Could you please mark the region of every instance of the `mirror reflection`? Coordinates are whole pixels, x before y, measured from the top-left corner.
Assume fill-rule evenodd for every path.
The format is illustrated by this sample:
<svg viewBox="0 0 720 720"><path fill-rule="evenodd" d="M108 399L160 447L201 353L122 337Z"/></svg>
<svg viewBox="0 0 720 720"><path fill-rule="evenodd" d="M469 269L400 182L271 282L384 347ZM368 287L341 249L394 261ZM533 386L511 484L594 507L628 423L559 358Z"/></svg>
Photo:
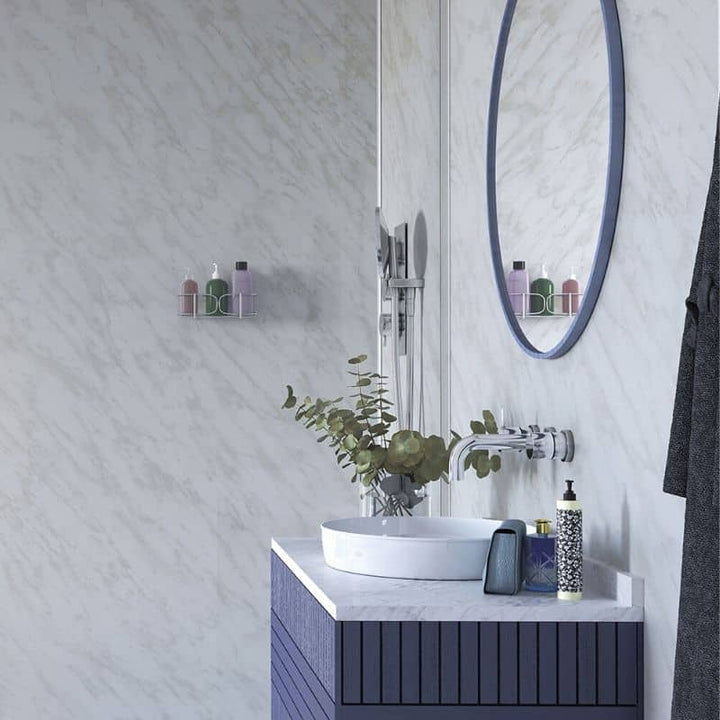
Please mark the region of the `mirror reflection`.
<svg viewBox="0 0 720 720"><path fill-rule="evenodd" d="M596 0L518 0L506 51L498 113L496 166L498 226L504 272L512 308L528 340L541 352L554 347L568 331L582 303L596 250L603 211L608 158L609 116L609 86L607 49L601 4Z"/></svg>

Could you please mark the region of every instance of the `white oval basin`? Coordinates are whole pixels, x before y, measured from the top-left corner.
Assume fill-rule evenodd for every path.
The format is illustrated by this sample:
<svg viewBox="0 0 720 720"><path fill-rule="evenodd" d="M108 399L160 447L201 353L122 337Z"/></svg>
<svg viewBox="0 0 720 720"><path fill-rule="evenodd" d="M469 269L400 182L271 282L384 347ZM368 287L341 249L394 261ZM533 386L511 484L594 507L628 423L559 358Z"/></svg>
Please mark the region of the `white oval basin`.
<svg viewBox="0 0 720 720"><path fill-rule="evenodd" d="M482 578L491 536L503 521L486 519L467 519L443 517L371 517L343 519L325 522L321 527L323 553L326 564L335 569L353 573L393 578L439 580L469 580ZM528 525L528 532L535 531Z"/></svg>

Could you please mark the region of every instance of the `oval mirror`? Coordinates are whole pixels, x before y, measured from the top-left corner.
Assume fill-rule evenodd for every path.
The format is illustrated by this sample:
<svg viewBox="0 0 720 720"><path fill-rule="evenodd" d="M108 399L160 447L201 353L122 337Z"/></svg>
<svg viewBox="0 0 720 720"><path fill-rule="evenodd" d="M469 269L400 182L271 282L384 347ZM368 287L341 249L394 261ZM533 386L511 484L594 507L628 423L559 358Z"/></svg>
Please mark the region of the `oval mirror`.
<svg viewBox="0 0 720 720"><path fill-rule="evenodd" d="M625 95L621 36L615 0L508 0L503 18L494 64L488 125L487 160L488 218L493 267L505 318L519 345L534 358L557 358L571 349L586 327L599 296L610 255L619 204L624 149Z"/></svg>

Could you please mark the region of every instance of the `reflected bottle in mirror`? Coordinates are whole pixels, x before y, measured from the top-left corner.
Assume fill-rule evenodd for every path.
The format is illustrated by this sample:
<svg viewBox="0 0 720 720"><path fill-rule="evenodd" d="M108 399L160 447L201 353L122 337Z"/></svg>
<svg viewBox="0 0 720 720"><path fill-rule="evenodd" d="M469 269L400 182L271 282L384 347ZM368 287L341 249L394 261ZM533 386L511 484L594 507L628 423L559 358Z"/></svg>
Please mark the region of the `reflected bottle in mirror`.
<svg viewBox="0 0 720 720"><path fill-rule="evenodd" d="M548 316L554 314L554 284L549 278L545 264L541 265L541 276L533 281L531 285L530 308L530 314Z"/></svg>
<svg viewBox="0 0 720 720"><path fill-rule="evenodd" d="M512 308L515 315L523 317L527 315L528 311L529 283L529 277L525 267L525 261L513 261L513 269L508 275L508 281L507 286Z"/></svg>
<svg viewBox="0 0 720 720"><path fill-rule="evenodd" d="M579 286L574 267L571 267L571 272L569 278L562 284L562 309L564 315L576 315L578 311L580 301Z"/></svg>

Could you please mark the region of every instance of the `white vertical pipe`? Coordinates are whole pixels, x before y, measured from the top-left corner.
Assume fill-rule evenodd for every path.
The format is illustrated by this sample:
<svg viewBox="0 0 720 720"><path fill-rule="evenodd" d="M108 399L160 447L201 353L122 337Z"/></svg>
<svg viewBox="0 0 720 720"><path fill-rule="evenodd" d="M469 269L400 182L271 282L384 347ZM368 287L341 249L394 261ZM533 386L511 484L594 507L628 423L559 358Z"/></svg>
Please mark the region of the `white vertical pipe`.
<svg viewBox="0 0 720 720"><path fill-rule="evenodd" d="M382 207L383 196L382 189L382 17L383 5L382 0L377 0L376 5L376 159L377 187L376 206ZM383 340L379 330L379 320L383 310L382 281L378 273L376 292L376 326L377 330L376 343L376 366L378 374L383 375ZM360 500L360 515L367 515L371 509L371 503ZM363 488L360 483L360 492L362 497ZM371 253L374 248L374 244L370 248Z"/></svg>
<svg viewBox="0 0 720 720"><path fill-rule="evenodd" d="M451 246L450 229L451 207L450 184L450 113L451 109L450 64L451 0L440 0L440 411L441 431L444 438L449 439L451 416L451 367L450 360L451 306L451 273L450 260ZM440 515L452 515L452 487L442 482L440 502Z"/></svg>
<svg viewBox="0 0 720 720"><path fill-rule="evenodd" d="M383 196L382 187L382 56L382 18L383 4L382 0L377 0L376 11L377 15L376 20L376 148L377 192L377 206L382 207ZM379 329L379 318L383 311L382 280L378 275L377 284L377 320L378 324L377 341L377 372L383 376L383 341Z"/></svg>

